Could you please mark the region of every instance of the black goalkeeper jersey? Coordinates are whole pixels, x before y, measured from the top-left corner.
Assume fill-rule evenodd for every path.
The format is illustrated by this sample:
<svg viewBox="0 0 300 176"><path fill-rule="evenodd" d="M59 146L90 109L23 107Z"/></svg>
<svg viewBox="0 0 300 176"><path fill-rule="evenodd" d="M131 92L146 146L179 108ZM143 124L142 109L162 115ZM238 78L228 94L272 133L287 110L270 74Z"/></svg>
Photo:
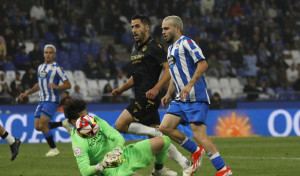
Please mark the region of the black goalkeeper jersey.
<svg viewBox="0 0 300 176"><path fill-rule="evenodd" d="M167 62L167 54L164 50L161 44L156 43L152 38L153 37L149 37L148 40L139 46L137 44L133 46L131 54L131 74L133 77L134 82L135 98L145 97L146 96L146 92L154 87L157 83L159 79L160 74L163 68L162 65L165 62ZM157 96L157 98L161 98L160 92Z"/></svg>

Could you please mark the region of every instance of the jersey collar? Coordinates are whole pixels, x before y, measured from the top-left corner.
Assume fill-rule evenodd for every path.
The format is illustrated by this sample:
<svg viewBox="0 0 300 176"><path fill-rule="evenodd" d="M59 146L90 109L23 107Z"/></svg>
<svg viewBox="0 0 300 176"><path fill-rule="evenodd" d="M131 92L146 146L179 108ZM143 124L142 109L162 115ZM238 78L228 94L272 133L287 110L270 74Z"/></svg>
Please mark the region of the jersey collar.
<svg viewBox="0 0 300 176"><path fill-rule="evenodd" d="M151 36L149 36L147 40L139 46L138 47L138 43L136 41L135 48L137 49L142 47L146 45L153 40Z"/></svg>

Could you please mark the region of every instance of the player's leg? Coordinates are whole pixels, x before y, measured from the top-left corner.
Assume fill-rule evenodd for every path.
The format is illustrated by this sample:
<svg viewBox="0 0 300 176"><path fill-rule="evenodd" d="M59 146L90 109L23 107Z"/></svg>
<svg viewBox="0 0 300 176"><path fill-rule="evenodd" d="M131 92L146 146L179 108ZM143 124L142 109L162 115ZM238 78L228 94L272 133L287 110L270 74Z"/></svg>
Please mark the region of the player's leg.
<svg viewBox="0 0 300 176"><path fill-rule="evenodd" d="M19 151L19 147L21 142L20 139L16 138L15 138L10 134L0 125L0 134L1 138L2 138L7 141L7 142L10 146L10 147L12 154L11 160L13 161L16 157Z"/></svg>
<svg viewBox="0 0 300 176"><path fill-rule="evenodd" d="M47 142L50 147L50 151L47 153L46 154L47 158L49 156L55 156L59 154L58 148L57 150L53 137L53 136L48 124L54 115L58 107L58 104L54 103L42 102L44 103L40 103L39 107L37 109L35 116L36 117L35 122L35 127L37 130L42 132Z"/></svg>
<svg viewBox="0 0 300 176"><path fill-rule="evenodd" d="M115 127L118 131L123 133L127 133L129 125L134 121L133 117L132 116L127 109L125 109L118 118L115 123Z"/></svg>
<svg viewBox="0 0 300 176"><path fill-rule="evenodd" d="M70 136L72 129L70 123L69 124L68 119L65 119L65 120L57 122L49 122L49 128L52 129L59 127L63 127L66 128L67 131Z"/></svg>
<svg viewBox="0 0 300 176"><path fill-rule="evenodd" d="M191 128L193 132L195 140L203 147L206 152L208 152L208 155L214 167L216 168L217 172L217 176L221 176L225 175L227 176L232 175L232 171L225 165L225 163L217 149L215 144L212 141L207 135L206 130L206 125L204 124L195 123L191 123Z"/></svg>

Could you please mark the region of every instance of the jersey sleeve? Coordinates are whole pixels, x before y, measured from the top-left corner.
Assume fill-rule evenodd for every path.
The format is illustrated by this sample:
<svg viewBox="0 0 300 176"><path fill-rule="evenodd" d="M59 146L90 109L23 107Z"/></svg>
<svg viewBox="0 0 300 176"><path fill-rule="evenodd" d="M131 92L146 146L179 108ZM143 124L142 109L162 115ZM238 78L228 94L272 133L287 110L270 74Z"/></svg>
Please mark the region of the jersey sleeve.
<svg viewBox="0 0 300 176"><path fill-rule="evenodd" d="M190 56L191 56L194 62L195 63L196 63L201 60L206 58L204 56L202 52L202 51L198 45L192 40L188 38L183 41L184 48L186 48L189 52Z"/></svg>
<svg viewBox="0 0 300 176"><path fill-rule="evenodd" d="M57 74L60 80L63 82L67 80L68 80L68 79L62 67L58 66L57 67Z"/></svg>
<svg viewBox="0 0 300 176"><path fill-rule="evenodd" d="M116 147L120 147L122 148L124 146L125 142L125 140L123 136L116 130L108 124L105 120L98 118L97 119L98 123L100 126L101 132L104 133L105 136L114 142L115 146Z"/></svg>
<svg viewBox="0 0 300 176"><path fill-rule="evenodd" d="M74 154L75 157L78 165L78 167L82 175L85 176L96 174L95 166L91 165L90 166L90 161L88 153L88 147L87 140L83 140L78 137L77 138L72 136L72 146Z"/></svg>
<svg viewBox="0 0 300 176"><path fill-rule="evenodd" d="M151 49L149 53L151 56L155 58L160 65L164 63L165 62L167 62L167 54L163 48L164 47L160 44L153 42L152 45Z"/></svg>

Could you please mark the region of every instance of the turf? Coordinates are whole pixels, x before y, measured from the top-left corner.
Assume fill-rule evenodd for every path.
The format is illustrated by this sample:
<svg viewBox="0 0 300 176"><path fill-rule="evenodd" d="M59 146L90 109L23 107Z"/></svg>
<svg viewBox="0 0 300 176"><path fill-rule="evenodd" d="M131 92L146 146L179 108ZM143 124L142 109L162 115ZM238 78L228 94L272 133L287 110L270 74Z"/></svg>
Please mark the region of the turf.
<svg viewBox="0 0 300 176"><path fill-rule="evenodd" d="M228 166L233 170L233 175L240 176L300 176L300 137L294 137L277 138L271 137L252 137L250 138L212 138L217 145L220 152ZM3 176L9 175L18 176L48 176L60 175L67 176L75 176L80 175L75 158L72 152L70 143L57 143L57 146L60 151L60 155L55 157L49 158L43 157L48 150L47 144L21 144L20 152L16 160L12 162L10 161L11 153L7 144L0 144L0 175ZM194 176L215 176L215 170L210 162L209 158L206 156L200 169ZM182 175L180 166L172 160L167 159L166 166ZM138 174L148 176L154 166L152 165L148 167L137 171ZM188 158L190 154L180 147L177 148ZM136 142L134 141L128 141L127 143Z"/></svg>

